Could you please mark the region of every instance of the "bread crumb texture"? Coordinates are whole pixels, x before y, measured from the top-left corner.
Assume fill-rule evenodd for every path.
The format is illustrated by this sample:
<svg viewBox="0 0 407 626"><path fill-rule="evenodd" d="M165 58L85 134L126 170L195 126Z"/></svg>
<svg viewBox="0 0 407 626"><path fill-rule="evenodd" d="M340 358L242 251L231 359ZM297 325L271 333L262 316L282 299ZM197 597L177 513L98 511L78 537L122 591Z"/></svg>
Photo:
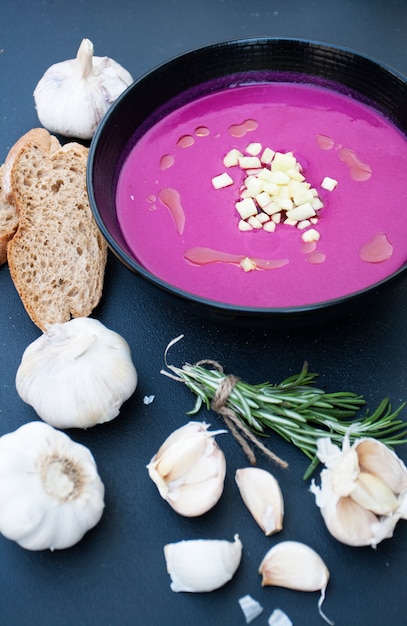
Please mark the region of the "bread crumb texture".
<svg viewBox="0 0 407 626"><path fill-rule="evenodd" d="M72 142L51 153L35 143L25 147L15 162L11 176L13 199L19 215L19 225L15 235L8 245L7 255L11 276L27 312L35 324L44 332L50 324L67 322L71 317L89 316L101 299L107 254L106 243L95 222L89 205L86 187L86 167L88 150L79 144Z"/></svg>

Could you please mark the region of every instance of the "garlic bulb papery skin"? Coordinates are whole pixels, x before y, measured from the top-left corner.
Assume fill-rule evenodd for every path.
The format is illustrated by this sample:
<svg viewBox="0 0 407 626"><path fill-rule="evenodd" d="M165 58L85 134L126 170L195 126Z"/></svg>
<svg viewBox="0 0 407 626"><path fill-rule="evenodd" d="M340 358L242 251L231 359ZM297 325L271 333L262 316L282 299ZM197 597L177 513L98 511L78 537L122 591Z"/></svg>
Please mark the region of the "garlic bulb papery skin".
<svg viewBox="0 0 407 626"><path fill-rule="evenodd" d="M104 508L104 486L99 476L94 458L88 448L75 442L67 435L42 422L31 422L22 426L15 431L0 437L0 532L7 538L15 541L25 549L36 551L47 549L53 550L69 548L81 540L85 533L99 522Z"/></svg>
<svg viewBox="0 0 407 626"><path fill-rule="evenodd" d="M321 483L318 487L313 479L310 489L314 495L328 530L339 541L350 546L375 546L383 540L392 536L397 523L400 519L407 519L407 468L400 458L382 442L372 438L357 439L351 446L348 436L344 436L342 450L327 437L317 441L317 452L319 459L326 465L321 474Z"/></svg>
<svg viewBox="0 0 407 626"><path fill-rule="evenodd" d="M137 385L137 373L131 358L130 349L126 341L117 333L109 329L96 319L83 317L73 319L62 324L51 325L48 330L28 346L24 352L16 374L16 389L21 398L35 409L39 417L51 425L60 428L86 428L112 420L118 415L122 404L133 394Z"/></svg>
<svg viewBox="0 0 407 626"><path fill-rule="evenodd" d="M209 431L209 425L203 422L191 421L170 434L147 466L149 475L157 487L162 498L178 513L187 517L194 517L204 514L217 503L223 492L226 469L226 463L224 454L215 441L215 435L225 433L225 430Z"/></svg>
<svg viewBox="0 0 407 626"><path fill-rule="evenodd" d="M242 498L245 504L255 520L263 531L268 536L280 531L283 527L284 505L283 496L279 484L273 475L267 471L256 467L247 467L236 470L235 480Z"/></svg>
<svg viewBox="0 0 407 626"><path fill-rule="evenodd" d="M86 140L92 138L101 119L115 100L133 81L131 74L118 63L107 57L93 56L94 47L91 41L85 38L81 43L76 58L57 63L48 68L34 90L34 98L39 120L44 127L53 133Z"/></svg>
<svg viewBox="0 0 407 626"><path fill-rule="evenodd" d="M321 608L330 576L328 568L317 552L305 544L295 541L284 541L275 545L267 552L260 565L259 572L262 576L262 586L276 586L306 592L320 591L321 595L318 604L318 609L321 616L328 624L334 624L324 614Z"/></svg>
<svg viewBox="0 0 407 626"><path fill-rule="evenodd" d="M242 555L242 544L237 533L232 542L226 540L208 539L185 540L175 543L171 543L164 546L164 554L168 573L171 579L171 589L175 592L209 592L221 587L232 579L240 564Z"/></svg>

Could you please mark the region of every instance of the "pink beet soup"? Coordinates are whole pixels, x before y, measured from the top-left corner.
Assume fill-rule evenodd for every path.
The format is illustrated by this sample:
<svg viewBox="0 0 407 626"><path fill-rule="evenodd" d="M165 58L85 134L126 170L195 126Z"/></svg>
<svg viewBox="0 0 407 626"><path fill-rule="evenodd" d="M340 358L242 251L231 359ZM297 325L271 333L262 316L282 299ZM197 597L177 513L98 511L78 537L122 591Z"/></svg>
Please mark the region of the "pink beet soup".
<svg viewBox="0 0 407 626"><path fill-rule="evenodd" d="M167 115L146 132L135 144L124 163L119 176L116 199L118 220L124 236L136 260L150 272L171 285L201 297L233 305L267 308L301 306L337 298L361 290L386 278L405 263L407 243L407 187L404 180L407 169L407 139L393 124L373 108L330 88L297 83L277 82L251 84L224 89L198 98ZM302 231L295 225L277 224L273 233L259 228L243 232L238 228L239 216L235 208L246 174L239 166L225 167L223 160L232 147L244 152L250 143L258 143L275 151L292 153L301 165L303 176L317 192L324 206L318 212L318 222L308 227L318 231L319 240L305 243ZM234 182L219 189L214 188L212 179L226 171ZM332 191L322 189L321 184L326 176L338 182ZM246 258L254 262L251 269L244 269L240 262Z"/></svg>

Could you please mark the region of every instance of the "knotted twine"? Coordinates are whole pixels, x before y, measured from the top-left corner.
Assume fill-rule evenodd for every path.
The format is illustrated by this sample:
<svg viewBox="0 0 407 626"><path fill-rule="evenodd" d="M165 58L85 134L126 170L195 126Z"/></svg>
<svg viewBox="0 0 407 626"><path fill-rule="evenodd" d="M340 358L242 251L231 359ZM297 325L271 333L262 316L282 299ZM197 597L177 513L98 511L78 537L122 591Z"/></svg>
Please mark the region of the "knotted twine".
<svg viewBox="0 0 407 626"><path fill-rule="evenodd" d="M211 402L211 409L220 415L233 436L242 448L248 459L252 465L256 465L256 457L248 442L249 441L256 447L262 451L265 455L276 463L281 467L288 468L288 463L280 458L265 446L261 442L242 421L238 416L235 411L228 406L228 400L235 386L241 380L233 374L225 375L217 387ZM221 364L216 361L205 359L194 364L197 366L212 366L224 375L224 370Z"/></svg>

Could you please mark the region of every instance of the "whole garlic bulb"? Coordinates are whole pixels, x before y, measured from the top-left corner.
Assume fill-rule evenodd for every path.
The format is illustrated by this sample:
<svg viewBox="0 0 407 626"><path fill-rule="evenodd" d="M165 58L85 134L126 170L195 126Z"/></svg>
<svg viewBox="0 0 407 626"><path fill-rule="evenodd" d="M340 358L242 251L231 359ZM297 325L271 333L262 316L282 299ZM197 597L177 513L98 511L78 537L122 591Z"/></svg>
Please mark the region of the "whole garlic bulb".
<svg viewBox="0 0 407 626"><path fill-rule="evenodd" d="M319 487L312 481L311 488L328 530L338 541L351 546L375 546L384 539L391 537L399 519L407 519L407 468L398 456L383 443L373 438L358 439L351 445L347 436L345 436L342 451L328 439L323 438L318 441L317 453L319 458L326 466L321 473L321 483Z"/></svg>
<svg viewBox="0 0 407 626"><path fill-rule="evenodd" d="M223 430L210 432L208 424L192 421L174 431L165 441L147 466L148 472L150 477L156 485L162 498L166 500L177 513L189 517L199 516L211 509L218 501L223 491L226 468L225 456L214 439L215 435L227 432Z"/></svg>
<svg viewBox="0 0 407 626"><path fill-rule="evenodd" d="M104 486L99 476L94 458L86 447L73 441L65 434L42 422L31 422L0 438L0 532L6 537L17 542L22 547L30 550L61 549L70 547L77 543L87 531L96 525L102 516L104 505Z"/></svg>
<svg viewBox="0 0 407 626"><path fill-rule="evenodd" d="M164 545L164 553L168 572L171 578L171 589L175 592L209 592L219 588L232 579L240 564L242 553L242 544L237 534L233 541L206 539L187 540Z"/></svg>
<svg viewBox="0 0 407 626"><path fill-rule="evenodd" d="M85 139L92 138L100 121L111 105L118 97L133 81L132 75L119 64L110 58L93 56L94 47L91 41L85 38L81 43L76 58L54 64L46 71L34 90L34 98L38 116L41 124L51 132L70 137Z"/></svg>
<svg viewBox="0 0 407 626"><path fill-rule="evenodd" d="M21 398L33 407L41 419L58 428L86 428L112 420L119 414L122 403L132 395L137 386L137 373L132 360L128 344L119 334L109 329L96 319L83 317L73 319L62 324L51 325L48 330L26 348L16 375L16 388Z"/></svg>

